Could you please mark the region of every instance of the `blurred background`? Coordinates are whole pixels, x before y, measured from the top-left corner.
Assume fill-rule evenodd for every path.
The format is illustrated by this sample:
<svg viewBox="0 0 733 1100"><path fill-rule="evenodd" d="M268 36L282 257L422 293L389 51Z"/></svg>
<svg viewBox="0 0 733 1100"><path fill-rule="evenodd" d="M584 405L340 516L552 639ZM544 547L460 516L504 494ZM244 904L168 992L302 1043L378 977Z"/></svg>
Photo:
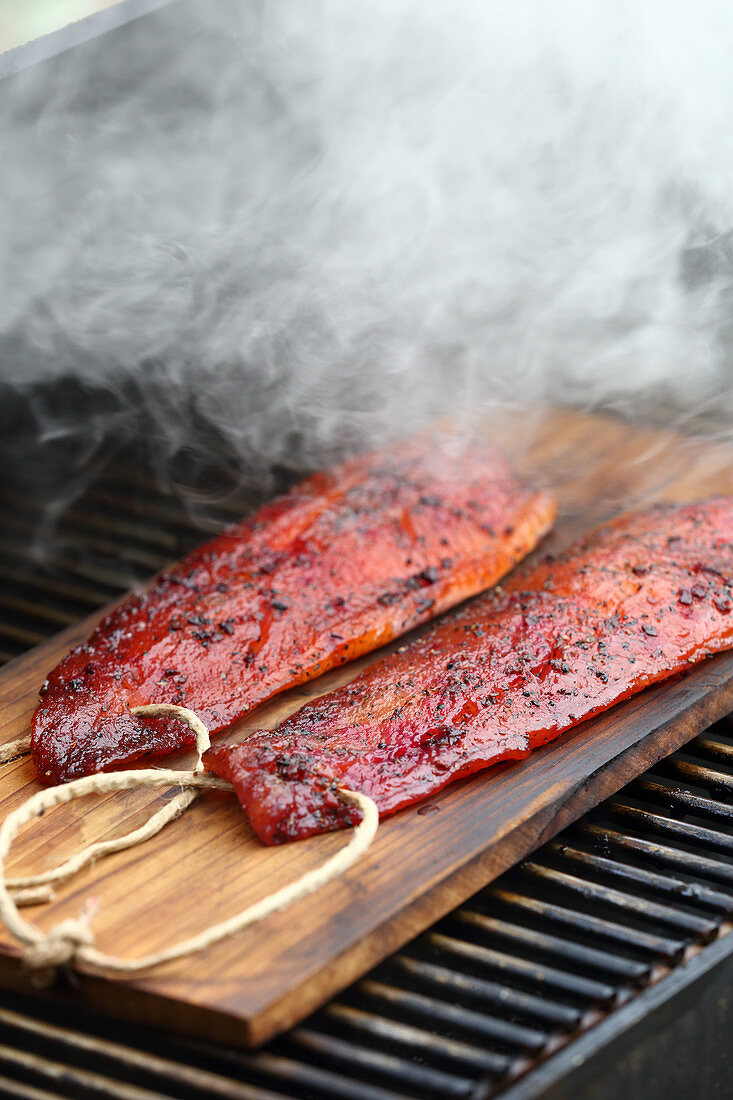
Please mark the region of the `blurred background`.
<svg viewBox="0 0 733 1100"><path fill-rule="evenodd" d="M0 5L0 51L4 52L8 50L58 30L75 21L115 5L118 0L33 0L27 3L22 3L17 0L1 0Z"/></svg>
<svg viewBox="0 0 733 1100"><path fill-rule="evenodd" d="M65 438L82 463L107 438L147 434L156 466L169 473L204 460L214 436L239 475L284 463L301 468L450 410L457 416L507 403L556 399L684 424L730 413L731 129L733 13L727 5L708 0L696 6L657 0L596 6L568 0L553 6L375 0L366 11L330 0L314 4L181 0L158 21L144 18L7 78L0 97L2 131L0 348L8 402L34 392L34 443ZM11 43L58 27L103 5L3 1L2 33ZM72 410L55 396L62 376L71 383ZM98 390L86 414L79 401Z"/></svg>

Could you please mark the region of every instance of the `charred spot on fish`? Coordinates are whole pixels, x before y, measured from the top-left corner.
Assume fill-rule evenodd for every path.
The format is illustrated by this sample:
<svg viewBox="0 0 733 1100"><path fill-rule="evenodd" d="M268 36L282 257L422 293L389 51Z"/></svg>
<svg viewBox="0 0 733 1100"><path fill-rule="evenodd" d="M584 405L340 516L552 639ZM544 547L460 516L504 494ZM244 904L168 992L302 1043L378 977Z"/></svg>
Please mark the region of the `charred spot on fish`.
<svg viewBox="0 0 733 1100"><path fill-rule="evenodd" d="M213 624L212 620L203 615L192 613L188 613L186 616L186 621L191 625L199 627Z"/></svg>
<svg viewBox="0 0 733 1100"><path fill-rule="evenodd" d="M463 732L451 725L442 725L435 727L423 741L423 746L431 748L449 748L458 745L463 739Z"/></svg>
<svg viewBox="0 0 733 1100"><path fill-rule="evenodd" d="M564 661L560 659L552 658L549 663L551 668L555 671L564 674L571 673L571 667Z"/></svg>
<svg viewBox="0 0 733 1100"><path fill-rule="evenodd" d="M277 560L271 560L260 565L258 572L262 575L272 575L277 571L279 563Z"/></svg>
<svg viewBox="0 0 733 1100"><path fill-rule="evenodd" d="M655 637L659 634L655 625L651 623L644 623L641 628L644 634L649 637Z"/></svg>
<svg viewBox="0 0 733 1100"><path fill-rule="evenodd" d="M377 596L377 603L383 606L390 606L399 601L401 597L398 592L387 592Z"/></svg>
<svg viewBox="0 0 733 1100"><path fill-rule="evenodd" d="M417 575L417 579L427 585L435 584L440 578L440 573L439 569L433 566L431 566L424 569L419 573Z"/></svg>

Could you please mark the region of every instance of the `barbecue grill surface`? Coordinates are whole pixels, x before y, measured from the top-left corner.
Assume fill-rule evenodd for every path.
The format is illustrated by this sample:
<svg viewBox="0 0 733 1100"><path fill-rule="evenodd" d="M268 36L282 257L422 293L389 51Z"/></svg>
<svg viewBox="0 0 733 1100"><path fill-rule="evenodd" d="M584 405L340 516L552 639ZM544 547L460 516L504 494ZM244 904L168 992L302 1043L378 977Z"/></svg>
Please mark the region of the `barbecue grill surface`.
<svg viewBox="0 0 733 1100"><path fill-rule="evenodd" d="M572 1058L595 1065L594 1037L621 1026L629 1011L640 1011L650 1037L647 1052L666 1052L666 1061L653 1072L657 1095L678 1096L681 1048L670 1051L654 1036L653 1009L673 983L706 970L706 959L717 951L715 974L721 975L730 950L726 936L733 908L733 725L726 719L644 775L421 936L296 1029L252 1054L135 1029L88 1012L75 996L72 974L61 994L5 998L0 1013L0 1096L55 1097L239 1097L255 1100L320 1097L375 1099L563 1095L579 1071ZM116 459L85 494L62 510L45 559L34 562L28 551L39 528L42 503L32 493L6 490L8 523L0 536L0 649L6 660L113 598L252 505L241 497L191 512L176 495L155 487L133 464ZM598 1089L621 1088L614 1062L605 1066ZM613 1096L621 1092L595 1091L586 1079L584 1095ZM712 1075L718 1063L712 1051L703 1063ZM563 1065L562 1085L553 1078L553 1066ZM654 1095L644 1077L644 1096Z"/></svg>

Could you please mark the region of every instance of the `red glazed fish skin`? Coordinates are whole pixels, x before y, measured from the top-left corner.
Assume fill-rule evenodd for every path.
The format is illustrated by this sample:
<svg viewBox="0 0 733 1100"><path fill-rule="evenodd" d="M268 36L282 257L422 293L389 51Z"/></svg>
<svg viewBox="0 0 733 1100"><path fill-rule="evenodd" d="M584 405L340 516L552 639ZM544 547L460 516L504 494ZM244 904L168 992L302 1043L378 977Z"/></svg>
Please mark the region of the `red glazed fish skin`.
<svg viewBox="0 0 733 1100"><path fill-rule="evenodd" d="M520 759L572 726L717 651L733 647L733 497L684 506L658 506L646 512L625 516L574 544L561 557L522 567L502 589L493 590L431 627L423 636L365 671L351 683L306 705L276 730L254 733L242 745L214 747L204 757L208 768L233 783L260 839L275 844L352 823L356 816L335 795L339 785L367 793L385 816L428 796L454 780L501 761Z"/></svg>
<svg viewBox="0 0 733 1100"><path fill-rule="evenodd" d="M550 494L528 490L513 473L505 458L486 442L432 434L356 459L314 476L186 557L144 592L127 599L101 622L85 644L75 649L50 673L32 723L32 756L42 780L56 783L116 766L145 754L162 754L192 743L190 728L177 720L136 719L127 712L131 706L167 702L192 708L214 734L273 695L370 650L497 581L539 541L554 521L555 505Z"/></svg>

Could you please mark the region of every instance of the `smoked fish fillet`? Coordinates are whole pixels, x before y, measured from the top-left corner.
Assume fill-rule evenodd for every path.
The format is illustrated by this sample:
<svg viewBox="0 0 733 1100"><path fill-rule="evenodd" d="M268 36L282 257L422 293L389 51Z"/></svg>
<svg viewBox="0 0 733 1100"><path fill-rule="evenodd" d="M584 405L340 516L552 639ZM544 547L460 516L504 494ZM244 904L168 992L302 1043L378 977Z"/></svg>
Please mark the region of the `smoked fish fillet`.
<svg viewBox="0 0 733 1100"><path fill-rule="evenodd" d="M352 460L311 477L195 551L157 579L148 590L128 598L103 619L84 644L72 650L48 676L32 721L31 753L42 781L56 783L114 767L147 754L160 755L192 743L192 731L180 720L131 716L129 707L166 702L191 708L215 734L273 695L373 649L500 579L535 546L552 524L556 510L552 495L525 487L500 453L483 440L433 432Z"/></svg>
<svg viewBox="0 0 733 1100"><path fill-rule="evenodd" d="M475 600L428 629L421 637L375 664L350 683L309 703L273 731L256 732L238 746L215 746L203 758L208 768L233 784L258 836L267 843L278 843L355 823L356 811L344 805L334 792L342 786L370 795L384 816L421 800L455 780L502 761L520 759L569 728L718 651L733 647L733 496L682 506L662 506L623 516L575 543L565 553L519 569L507 584Z"/></svg>

